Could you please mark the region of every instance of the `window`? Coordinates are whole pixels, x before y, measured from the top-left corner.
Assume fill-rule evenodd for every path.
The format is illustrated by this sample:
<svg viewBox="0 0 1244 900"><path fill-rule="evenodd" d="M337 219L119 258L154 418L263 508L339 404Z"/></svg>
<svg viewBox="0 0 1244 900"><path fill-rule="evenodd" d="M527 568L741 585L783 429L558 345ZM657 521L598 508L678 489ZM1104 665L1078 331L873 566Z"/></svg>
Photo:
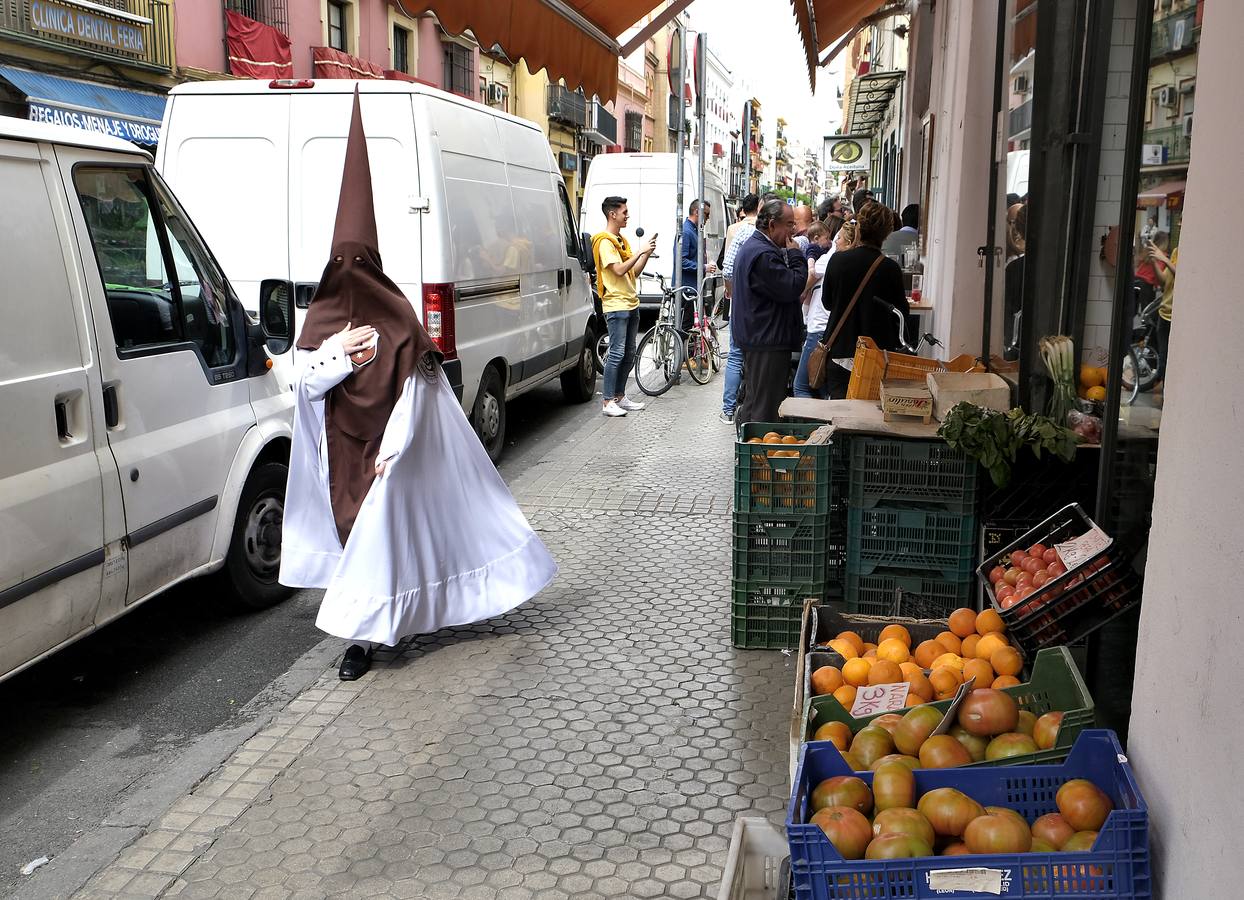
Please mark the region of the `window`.
<svg viewBox="0 0 1244 900"><path fill-rule="evenodd" d="M343 52L348 52L347 9L347 4L336 0L328 0L327 8L328 26L328 42L329 46Z"/></svg>
<svg viewBox="0 0 1244 900"><path fill-rule="evenodd" d="M628 111L625 115L625 127L624 148L626 152L637 152L641 149L642 143L643 115L636 111Z"/></svg>
<svg viewBox="0 0 1244 900"><path fill-rule="evenodd" d="M566 252L568 256L579 258L579 241L574 224L574 218L571 208L567 191L563 182L558 184L560 197L562 202L562 217L566 243Z"/></svg>
<svg viewBox="0 0 1244 900"><path fill-rule="evenodd" d="M393 29L393 69L405 73L410 73L410 42L411 32L402 26L394 24Z"/></svg>
<svg viewBox="0 0 1244 900"><path fill-rule="evenodd" d="M74 180L105 288L117 351L145 350L172 345L195 344L208 368L229 365L235 360L235 345L224 278L184 216L170 196L139 167L109 168L81 167L75 170Z"/></svg>
<svg viewBox="0 0 1244 900"><path fill-rule="evenodd" d="M451 41L447 41L443 43L444 53L444 89L462 96L470 97L473 77L473 54L470 49Z"/></svg>

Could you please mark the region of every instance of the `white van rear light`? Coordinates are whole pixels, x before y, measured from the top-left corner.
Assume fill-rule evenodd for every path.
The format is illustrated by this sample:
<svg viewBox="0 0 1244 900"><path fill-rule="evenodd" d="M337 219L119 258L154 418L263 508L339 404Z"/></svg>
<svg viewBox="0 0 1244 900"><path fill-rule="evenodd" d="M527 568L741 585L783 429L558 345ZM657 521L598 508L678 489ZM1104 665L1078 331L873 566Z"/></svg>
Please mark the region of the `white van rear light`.
<svg viewBox="0 0 1244 900"><path fill-rule="evenodd" d="M455 309L454 310L455 289L453 284L435 284L425 283L422 289L423 311L423 324L429 335L448 361L456 358Z"/></svg>
<svg viewBox="0 0 1244 900"><path fill-rule="evenodd" d="M270 89L308 89L314 87L315 82L310 79L277 79L272 81L268 84Z"/></svg>

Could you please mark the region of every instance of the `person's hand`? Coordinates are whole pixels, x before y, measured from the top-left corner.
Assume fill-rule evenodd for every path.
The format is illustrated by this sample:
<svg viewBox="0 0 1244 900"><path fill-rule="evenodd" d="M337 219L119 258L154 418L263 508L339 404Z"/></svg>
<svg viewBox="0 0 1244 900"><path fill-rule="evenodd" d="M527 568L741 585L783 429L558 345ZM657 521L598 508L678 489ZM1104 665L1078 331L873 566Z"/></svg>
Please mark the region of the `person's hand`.
<svg viewBox="0 0 1244 900"><path fill-rule="evenodd" d="M655 235L645 243L641 252L648 257L653 254L657 248Z"/></svg>
<svg viewBox="0 0 1244 900"><path fill-rule="evenodd" d="M383 476L388 468L389 461L385 460L385 461L378 460L375 464L375 472L377 477Z"/></svg>
<svg viewBox="0 0 1244 900"><path fill-rule="evenodd" d="M345 353L349 355L364 349L370 344L376 333L375 329L370 324L353 328L351 323L347 323L344 329L335 335L341 339Z"/></svg>
<svg viewBox="0 0 1244 900"><path fill-rule="evenodd" d="M788 239L786 245L786 249L792 249L799 250L799 245L792 237Z"/></svg>
<svg viewBox="0 0 1244 900"><path fill-rule="evenodd" d="M716 274L719 270L715 263L709 262L705 270L707 274Z"/></svg>

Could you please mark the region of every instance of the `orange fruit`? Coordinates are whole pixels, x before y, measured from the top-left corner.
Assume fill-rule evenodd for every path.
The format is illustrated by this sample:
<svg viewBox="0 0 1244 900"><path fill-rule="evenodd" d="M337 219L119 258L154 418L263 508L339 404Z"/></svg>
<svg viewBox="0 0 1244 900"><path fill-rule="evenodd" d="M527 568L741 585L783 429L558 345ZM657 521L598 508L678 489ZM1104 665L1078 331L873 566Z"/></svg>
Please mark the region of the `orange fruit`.
<svg viewBox="0 0 1244 900"><path fill-rule="evenodd" d="M899 638L893 637L882 641L877 650L878 659L889 661L898 664L906 663L910 658L909 645Z"/></svg>
<svg viewBox="0 0 1244 900"><path fill-rule="evenodd" d="M957 670L947 667L941 667L933 670L928 679L936 694L941 700L945 694L953 695L962 682Z"/></svg>
<svg viewBox="0 0 1244 900"><path fill-rule="evenodd" d="M845 640L851 643L856 648L856 655L862 655L866 648L865 644L859 634L853 631L843 631L836 636L836 640Z"/></svg>
<svg viewBox="0 0 1244 900"><path fill-rule="evenodd" d="M948 627L957 637L962 638L976 632L976 621L977 615L974 610L967 608L960 608L952 612L948 618Z"/></svg>
<svg viewBox="0 0 1244 900"><path fill-rule="evenodd" d="M1017 676L1022 669L1023 661L1018 649L1006 646L996 650L990 657L990 664L997 673L1004 676Z"/></svg>
<svg viewBox="0 0 1244 900"><path fill-rule="evenodd" d="M786 444L800 444L801 440L797 436L791 435L786 435L781 438L781 443Z"/></svg>
<svg viewBox="0 0 1244 900"><path fill-rule="evenodd" d="M781 436L774 432L769 432L762 439L764 444L781 444Z"/></svg>
<svg viewBox="0 0 1244 900"><path fill-rule="evenodd" d="M872 660L876 660L878 657L876 649L869 649L864 652L862 659L863 658Z"/></svg>
<svg viewBox="0 0 1244 900"><path fill-rule="evenodd" d="M869 642L864 642L863 647L865 652L872 650L876 650L880 644Z"/></svg>
<svg viewBox="0 0 1244 900"><path fill-rule="evenodd" d="M997 677L991 686L994 689L1000 689L1006 687L1012 687L1017 686L1021 683L1018 678L1010 675L1005 675Z"/></svg>
<svg viewBox="0 0 1244 900"><path fill-rule="evenodd" d="M975 623L975 629L978 635L983 636L993 632L1001 632L1005 631L1005 625L999 613L991 607L983 610L977 615Z"/></svg>
<svg viewBox="0 0 1244 900"><path fill-rule="evenodd" d="M867 677L868 684L872 685L900 683L905 680L898 664L888 660L880 659L871 668Z"/></svg>
<svg viewBox="0 0 1244 900"><path fill-rule="evenodd" d="M918 696L922 702L930 702L934 697L936 692L928 677L921 671L917 670L914 674L908 674L905 679L910 687L910 696Z"/></svg>
<svg viewBox="0 0 1244 900"><path fill-rule="evenodd" d="M831 694L845 683L841 671L833 666L823 666L812 672L810 681L812 690L815 695Z"/></svg>
<svg viewBox="0 0 1244 900"><path fill-rule="evenodd" d="M748 439L747 443L752 444L759 444L763 442L761 438L754 437L749 439Z"/></svg>
<svg viewBox="0 0 1244 900"><path fill-rule="evenodd" d="M975 649L975 657L984 660L991 660L993 654L998 650L1008 646L1006 639L1000 634L996 633L990 633L980 638Z"/></svg>
<svg viewBox="0 0 1244 900"><path fill-rule="evenodd" d="M933 664L933 668L949 667L954 669L962 675L965 663L965 660L957 654L950 653L946 653L936 659Z"/></svg>
<svg viewBox="0 0 1244 900"><path fill-rule="evenodd" d="M942 631L935 637L935 641L945 647L946 651L957 655L961 653L961 640L957 635L950 631Z"/></svg>
<svg viewBox="0 0 1244 900"><path fill-rule="evenodd" d="M967 636L963 639L961 649L961 655L966 658L974 658L976 655L975 651L981 636L977 634Z"/></svg>
<svg viewBox="0 0 1244 900"><path fill-rule="evenodd" d="M859 656L859 652L854 645L849 641L836 639L829 642L830 649L831 648L846 660L852 660Z"/></svg>
<svg viewBox="0 0 1244 900"><path fill-rule="evenodd" d="M1079 373L1079 381L1081 386L1086 389L1103 385L1105 381L1101 371L1099 368L1087 365L1081 365Z"/></svg>
<svg viewBox="0 0 1244 900"><path fill-rule="evenodd" d="M906 646L910 647L912 642L911 636L907 628L898 624L890 624L881 630L878 640L879 644L890 639L897 639L902 641Z"/></svg>
<svg viewBox="0 0 1244 900"><path fill-rule="evenodd" d="M989 662L974 658L968 660L965 664L963 672L964 682L975 677L975 685L979 687L991 686L996 676Z"/></svg>
<svg viewBox="0 0 1244 900"><path fill-rule="evenodd" d="M813 740L830 740L840 751L849 749L852 738L852 734L849 726L842 722L833 721L820 726L813 735Z"/></svg>
<svg viewBox="0 0 1244 900"><path fill-rule="evenodd" d="M857 689L854 685L846 684L834 691L833 695L844 708L849 711L853 705L856 697Z"/></svg>
<svg viewBox="0 0 1244 900"><path fill-rule="evenodd" d="M916 674L923 674L923 670L915 663L911 661L900 663L900 668L905 678L905 679L913 676Z"/></svg>
<svg viewBox="0 0 1244 900"><path fill-rule="evenodd" d="M869 662L862 658L855 658L847 661L842 668L843 681L848 685L857 687L867 685L871 666Z"/></svg>
<svg viewBox="0 0 1244 900"><path fill-rule="evenodd" d="M930 668L934 660L939 656L946 652L946 648L936 641L932 640L927 640L919 644L913 655L915 662L922 668Z"/></svg>
<svg viewBox="0 0 1244 900"><path fill-rule="evenodd" d="M913 689L909 691L908 695L904 702L904 706L909 708L918 706L928 702L931 697L927 699L917 695Z"/></svg>
<svg viewBox="0 0 1244 900"><path fill-rule="evenodd" d="M1091 401L1104 401L1107 397L1107 389L1103 386L1095 386L1087 389L1085 393L1085 398Z"/></svg>

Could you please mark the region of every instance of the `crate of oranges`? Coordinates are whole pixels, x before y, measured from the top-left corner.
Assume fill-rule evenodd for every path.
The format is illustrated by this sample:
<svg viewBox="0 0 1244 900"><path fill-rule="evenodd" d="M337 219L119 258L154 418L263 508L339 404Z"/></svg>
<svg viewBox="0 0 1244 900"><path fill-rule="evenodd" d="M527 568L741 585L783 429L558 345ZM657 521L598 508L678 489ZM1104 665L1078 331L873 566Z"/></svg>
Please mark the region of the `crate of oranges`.
<svg viewBox="0 0 1244 900"><path fill-rule="evenodd" d="M907 683L907 708L930 706L944 715L962 684L973 679L974 688L1000 691L1014 698L1020 710L1016 733L1032 738L1033 746L1008 757L972 759L971 765L1016 765L1062 759L1080 731L1095 725L1094 704L1065 646L1040 651L1027 671L1027 681L1020 681L1025 669L1023 656L1009 644L1001 618L991 609L980 613L966 608L952 612L943 631L930 638L913 638L909 626L895 623L881 629L874 645L857 632L845 630L829 641L829 651L811 651L807 656L805 692L807 699L805 740L829 740L849 754L857 735L868 727L896 728L910 709L853 718L850 712L858 690L868 685ZM1033 733L1039 718L1053 713L1052 738L1039 741Z"/></svg>
<svg viewBox="0 0 1244 900"><path fill-rule="evenodd" d="M742 436L736 445L735 510L744 513L796 513L828 516L830 509L834 448L828 438L828 425L781 423L751 423L743 426Z"/></svg>

